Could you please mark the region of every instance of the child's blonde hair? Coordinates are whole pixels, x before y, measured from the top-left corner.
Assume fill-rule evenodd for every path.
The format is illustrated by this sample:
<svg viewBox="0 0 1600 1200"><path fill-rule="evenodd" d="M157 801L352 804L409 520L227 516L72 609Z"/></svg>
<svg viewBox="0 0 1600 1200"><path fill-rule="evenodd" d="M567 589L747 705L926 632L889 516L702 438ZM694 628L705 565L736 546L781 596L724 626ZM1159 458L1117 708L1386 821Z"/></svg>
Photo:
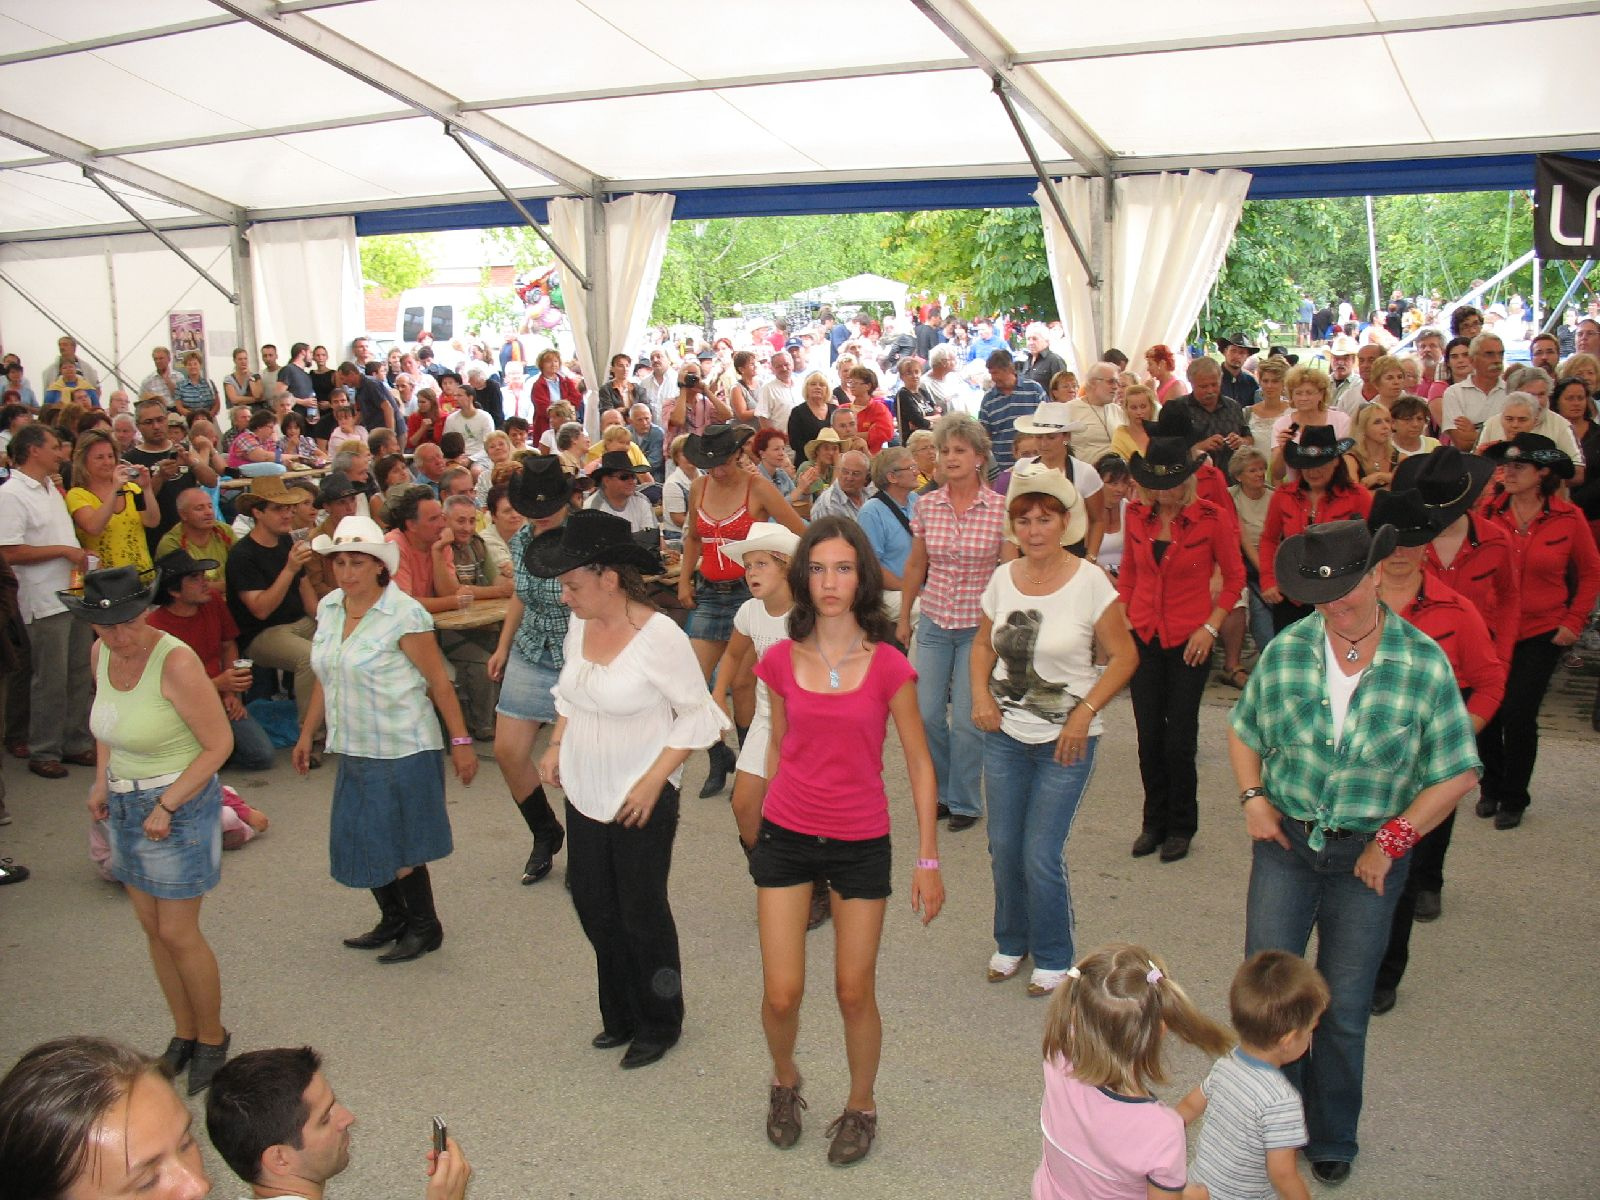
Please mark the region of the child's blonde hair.
<svg viewBox="0 0 1600 1200"><path fill-rule="evenodd" d="M611 426L605 430L602 436L602 444L606 446L626 446L632 443L632 433L626 426Z"/></svg>
<svg viewBox="0 0 1600 1200"><path fill-rule="evenodd" d="M1043 1043L1044 1057L1065 1059L1079 1082L1123 1094L1137 1094L1168 1081L1162 1055L1163 1033L1168 1031L1215 1058L1227 1053L1235 1041L1229 1030L1200 1012L1182 989L1168 975L1164 962L1145 947L1115 942L1085 956L1053 995Z"/></svg>

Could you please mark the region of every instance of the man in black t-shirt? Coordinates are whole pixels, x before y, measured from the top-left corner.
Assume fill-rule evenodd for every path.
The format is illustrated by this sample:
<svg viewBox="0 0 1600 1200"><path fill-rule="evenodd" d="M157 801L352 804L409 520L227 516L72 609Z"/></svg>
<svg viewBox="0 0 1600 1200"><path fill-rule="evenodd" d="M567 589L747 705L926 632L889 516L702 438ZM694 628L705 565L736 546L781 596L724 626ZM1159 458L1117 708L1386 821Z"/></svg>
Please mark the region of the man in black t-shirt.
<svg viewBox="0 0 1600 1200"><path fill-rule="evenodd" d="M294 672L297 707L303 722L315 682L310 660L311 640L314 633L317 598L303 569L314 554L306 540L297 541L290 535L295 506L314 497L302 488L285 488L281 475L254 478L240 508L248 508L256 523L248 536L237 542L229 554L226 580L228 605L238 627L240 652L261 666Z"/></svg>
<svg viewBox="0 0 1600 1200"><path fill-rule="evenodd" d="M215 487L218 477L204 456L194 454L186 444L174 441L169 437L168 414L165 404L157 399L140 401L135 411L140 437L139 443L123 455L128 462L149 468L155 485L160 518L157 528L146 528L145 533L152 554L163 535L180 520L177 508L178 495L193 486Z"/></svg>
<svg viewBox="0 0 1600 1200"><path fill-rule="evenodd" d="M337 368L337 383L349 391L354 400L358 414L358 423L370 433L377 428L394 428L394 416L385 389L376 379L366 375L353 363L346 361Z"/></svg>
<svg viewBox="0 0 1600 1200"><path fill-rule="evenodd" d="M278 380L286 385L296 407L306 415L308 425L314 425L319 419L319 409L316 394L309 371L310 359L310 348L307 343L302 342L293 344L290 362L281 369Z"/></svg>

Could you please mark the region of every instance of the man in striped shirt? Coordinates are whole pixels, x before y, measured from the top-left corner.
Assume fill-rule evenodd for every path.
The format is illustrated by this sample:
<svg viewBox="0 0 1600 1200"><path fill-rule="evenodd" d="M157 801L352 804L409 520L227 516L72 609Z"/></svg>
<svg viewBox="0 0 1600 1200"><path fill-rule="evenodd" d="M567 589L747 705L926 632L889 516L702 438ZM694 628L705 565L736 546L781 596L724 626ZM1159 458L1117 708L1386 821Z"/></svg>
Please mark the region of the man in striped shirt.
<svg viewBox="0 0 1600 1200"><path fill-rule="evenodd" d="M1046 398L1044 390L1031 379L1020 379L1010 350L995 350L987 357L986 366L992 385L980 402L978 418L991 440L996 473L1014 466L1013 442L1016 418L1032 413Z"/></svg>

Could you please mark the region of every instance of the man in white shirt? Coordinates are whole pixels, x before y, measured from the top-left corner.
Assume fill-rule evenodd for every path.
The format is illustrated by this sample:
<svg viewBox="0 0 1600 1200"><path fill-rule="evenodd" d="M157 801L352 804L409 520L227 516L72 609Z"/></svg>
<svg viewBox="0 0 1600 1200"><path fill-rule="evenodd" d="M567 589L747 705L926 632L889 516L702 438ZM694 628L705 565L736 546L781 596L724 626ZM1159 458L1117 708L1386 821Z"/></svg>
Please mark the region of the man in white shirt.
<svg viewBox="0 0 1600 1200"><path fill-rule="evenodd" d="M144 379L139 386L140 397L151 395L161 398L167 405L169 409L175 404L176 388L182 377L172 369L172 352L165 346L157 346L152 349L152 357L155 368L155 372Z"/></svg>
<svg viewBox="0 0 1600 1200"><path fill-rule="evenodd" d="M466 444L466 453L474 464L486 468L490 465L484 441L494 429L493 419L487 413L477 407L473 391L469 388L461 388L454 393L458 408L445 420L444 433L460 432Z"/></svg>
<svg viewBox="0 0 1600 1200"><path fill-rule="evenodd" d="M669 415L679 390L677 375L671 368L670 358L664 349L656 348L651 350L649 358L650 372L639 381L645 401L651 408L653 422L665 428L668 422L663 418Z"/></svg>
<svg viewBox="0 0 1600 1200"><path fill-rule="evenodd" d="M1372 378L1372 364L1385 354L1384 347L1370 343L1361 347L1355 356L1356 373L1350 376L1346 387L1337 390L1333 407L1343 411L1353 419L1362 408L1376 402L1377 392L1376 382Z"/></svg>
<svg viewBox="0 0 1600 1200"><path fill-rule="evenodd" d="M638 476L648 468L635 467L626 451L606 451L591 475L597 482L597 489L584 506L627 519L634 533L640 533L658 529L659 525L651 506L638 491Z"/></svg>
<svg viewBox="0 0 1600 1200"><path fill-rule="evenodd" d="M76 363L78 375L87 380L90 387L99 390L99 377L93 366L79 355L77 343L73 337L64 335L58 339L58 357L46 367L42 379L42 388L47 391L62 373L62 364L70 362Z"/></svg>
<svg viewBox="0 0 1600 1200"><path fill-rule="evenodd" d="M759 420L762 429L787 430L789 415L795 404L791 355L784 350L771 355L769 362L772 378L758 390L754 411Z"/></svg>
<svg viewBox="0 0 1600 1200"><path fill-rule="evenodd" d="M1454 439L1457 447L1465 453L1470 453L1476 445L1483 423L1503 409L1507 394L1503 380L1504 348L1502 340L1494 333L1479 333L1469 345L1474 374L1445 390L1441 403L1443 427Z"/></svg>
<svg viewBox="0 0 1600 1200"><path fill-rule="evenodd" d="M1110 450L1111 441L1117 429L1128 425L1126 410L1114 400L1117 371L1115 364L1099 361L1088 369L1080 395L1065 405L1068 418L1082 427L1073 436L1072 454L1085 463L1093 464Z"/></svg>
<svg viewBox="0 0 1600 1200"><path fill-rule="evenodd" d="M922 381L945 413L960 412L975 415L977 403L981 396L965 382L957 370L957 354L949 345L941 343L930 352L929 369Z"/></svg>
<svg viewBox="0 0 1600 1200"><path fill-rule="evenodd" d="M860 511L867 498L866 487L870 465L869 457L860 451L852 450L840 456L835 472L834 483L813 501L809 518L813 522L828 516L839 516L858 522Z"/></svg>
<svg viewBox="0 0 1600 1200"><path fill-rule="evenodd" d="M93 684L88 657L94 634L89 624L75 619L56 594L70 587L72 571L84 569L86 559L64 499L53 482L67 456L55 433L46 425L29 423L16 432L8 448L14 466L9 479L0 487L0 552L18 577L18 611L27 629L32 664L29 771L45 779L60 779L69 775L64 762L94 768L97 756L88 721Z"/></svg>

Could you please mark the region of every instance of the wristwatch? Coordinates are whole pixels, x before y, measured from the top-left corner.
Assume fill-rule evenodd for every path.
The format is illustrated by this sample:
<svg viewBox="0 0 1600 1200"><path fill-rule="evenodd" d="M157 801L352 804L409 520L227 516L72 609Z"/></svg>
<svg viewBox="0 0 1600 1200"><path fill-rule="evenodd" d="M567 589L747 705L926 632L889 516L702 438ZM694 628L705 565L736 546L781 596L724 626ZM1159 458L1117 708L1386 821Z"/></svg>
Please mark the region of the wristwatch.
<svg viewBox="0 0 1600 1200"><path fill-rule="evenodd" d="M1266 789L1261 786L1254 786L1243 790L1240 794L1239 800L1241 805L1256 797L1266 795Z"/></svg>

